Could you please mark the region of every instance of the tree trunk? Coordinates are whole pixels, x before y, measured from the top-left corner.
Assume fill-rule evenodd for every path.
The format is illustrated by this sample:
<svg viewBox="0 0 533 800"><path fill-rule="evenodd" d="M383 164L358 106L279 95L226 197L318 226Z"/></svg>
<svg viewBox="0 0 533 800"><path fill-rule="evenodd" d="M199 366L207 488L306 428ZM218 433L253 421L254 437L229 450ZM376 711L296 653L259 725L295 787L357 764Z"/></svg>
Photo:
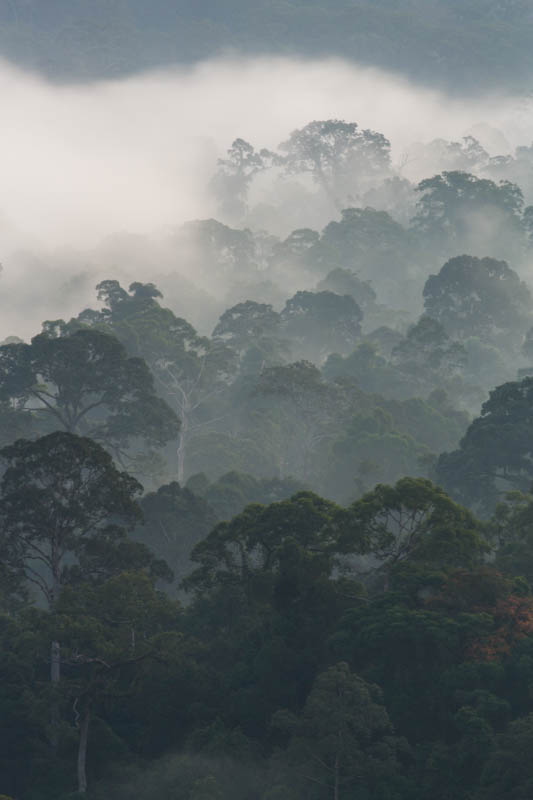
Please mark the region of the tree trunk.
<svg viewBox="0 0 533 800"><path fill-rule="evenodd" d="M56 684L60 682L60 643L54 640L51 644L51 671L50 678L52 683Z"/></svg>
<svg viewBox="0 0 533 800"><path fill-rule="evenodd" d="M51 607L56 603L59 597L61 589L61 559L57 542L54 537L52 541L50 567L51 565L52 577L52 586L49 599Z"/></svg>
<svg viewBox="0 0 533 800"><path fill-rule="evenodd" d="M185 471L185 463L186 449L188 441L188 424L187 413L182 413L182 422L179 437L179 442L177 450L177 459L178 463L177 468L177 475L178 483L183 486Z"/></svg>
<svg viewBox="0 0 533 800"><path fill-rule="evenodd" d="M340 761L339 752L337 751L335 759L334 770L334 800L339 800L339 794L340 772Z"/></svg>
<svg viewBox="0 0 533 800"><path fill-rule="evenodd" d="M79 731L79 740L77 764L78 793L86 793L87 789L86 764L88 737L91 713L90 703L88 704L83 713L81 720Z"/></svg>
<svg viewBox="0 0 533 800"><path fill-rule="evenodd" d="M54 687L58 687L60 680L60 644L56 641L51 642L50 671L50 681ZM51 726L50 741L52 747L55 751L58 746L58 730L59 718L58 699L55 691L52 695L51 704L52 702L50 725Z"/></svg>

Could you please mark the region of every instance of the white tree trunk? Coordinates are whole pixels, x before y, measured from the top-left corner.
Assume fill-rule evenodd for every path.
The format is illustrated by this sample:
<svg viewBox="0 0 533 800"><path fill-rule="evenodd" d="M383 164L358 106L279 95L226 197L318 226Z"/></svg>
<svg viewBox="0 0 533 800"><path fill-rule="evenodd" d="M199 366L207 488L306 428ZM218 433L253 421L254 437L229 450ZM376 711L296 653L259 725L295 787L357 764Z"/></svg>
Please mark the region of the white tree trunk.
<svg viewBox="0 0 533 800"><path fill-rule="evenodd" d="M84 711L80 724L79 739L77 766L78 788L78 793L86 793L87 787L86 767L87 753L88 737L91 713L89 704Z"/></svg>

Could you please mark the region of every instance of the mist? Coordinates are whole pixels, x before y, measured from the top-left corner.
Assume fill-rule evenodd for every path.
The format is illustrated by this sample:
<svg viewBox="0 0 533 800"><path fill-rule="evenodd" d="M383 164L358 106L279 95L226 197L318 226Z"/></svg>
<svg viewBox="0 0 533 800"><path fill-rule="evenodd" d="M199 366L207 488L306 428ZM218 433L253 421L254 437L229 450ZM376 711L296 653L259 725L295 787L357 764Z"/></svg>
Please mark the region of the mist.
<svg viewBox="0 0 533 800"><path fill-rule="evenodd" d="M477 98L452 97L414 85L392 74L334 59L317 61L285 58L237 59L228 56L185 69L166 69L119 80L63 86L0 62L0 85L4 105L1 168L0 217L3 301L0 335L31 335L43 318L68 314L92 298L95 278L111 274L126 279L150 280L149 271L177 270L191 280L192 276L180 254L161 247L173 229L187 220L217 216L216 206L207 188L218 158L237 136L259 147L273 148L294 129L313 119L340 118L357 121L360 127L381 131L391 140L393 159L411 179L418 178L416 161L404 155L413 144L441 137L453 140L485 122L500 130L511 146L528 141L527 134L533 111L522 98L491 95ZM142 248L151 255L136 264L130 235L144 238ZM258 185L267 197L271 187ZM121 253L120 240L130 242ZM329 221L325 213L317 222Z"/></svg>

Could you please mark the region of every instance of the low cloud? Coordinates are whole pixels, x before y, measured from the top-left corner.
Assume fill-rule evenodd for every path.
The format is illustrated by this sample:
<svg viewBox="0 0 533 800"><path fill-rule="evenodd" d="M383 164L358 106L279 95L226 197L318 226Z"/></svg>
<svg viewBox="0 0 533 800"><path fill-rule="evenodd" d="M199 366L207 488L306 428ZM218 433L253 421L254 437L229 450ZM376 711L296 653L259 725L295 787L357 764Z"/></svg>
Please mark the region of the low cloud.
<svg viewBox="0 0 533 800"><path fill-rule="evenodd" d="M481 122L500 129L512 146L527 141L532 115L529 103L514 97L454 98L416 86L393 75L336 60L314 61L284 58L247 60L228 58L205 62L193 68L160 70L122 80L79 85L59 86L0 61L0 89L3 105L0 163L0 258L4 267L1 280L3 317L0 335L38 330L40 319L69 309L75 294L93 286L94 252L102 238L122 232L154 236L188 219L210 217L217 212L206 187L218 157L238 135L259 147L275 147L289 132L313 119L342 118L382 132L391 139L396 161L414 141L427 141L437 137L456 139ZM102 264L102 270L110 275L113 267L127 275L127 264L120 264Z"/></svg>

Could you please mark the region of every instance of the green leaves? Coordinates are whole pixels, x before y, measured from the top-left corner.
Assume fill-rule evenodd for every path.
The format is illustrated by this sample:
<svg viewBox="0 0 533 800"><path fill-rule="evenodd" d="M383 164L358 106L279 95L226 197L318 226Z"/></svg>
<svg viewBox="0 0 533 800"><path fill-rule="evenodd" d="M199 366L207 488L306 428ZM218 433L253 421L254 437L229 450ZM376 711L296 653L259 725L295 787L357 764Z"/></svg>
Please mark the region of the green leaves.
<svg viewBox="0 0 533 800"><path fill-rule="evenodd" d="M404 560L417 561L436 566L465 566L475 564L489 548L482 538L480 525L469 511L456 504L439 488L426 479L403 478L394 486L380 485L357 501L342 515L342 530L339 540L341 551L372 555L377 561L378 566L387 569Z"/></svg>
<svg viewBox="0 0 533 800"><path fill-rule="evenodd" d="M59 597L62 586L73 580L100 580L119 572L133 562L137 568L150 564L149 554L132 543L126 545L125 534L142 515L133 498L142 488L134 478L116 469L109 454L93 441L63 432L57 432L31 442L20 440L0 452L6 467L1 481L0 515L1 524L0 545L2 559L10 569L20 572L43 592L50 605Z"/></svg>
<svg viewBox="0 0 533 800"><path fill-rule="evenodd" d="M50 425L75 433L89 435L112 448L126 449L133 437L141 437L151 444L160 445L176 437L179 429L179 420L167 405L154 394L153 379L147 366L140 358L128 358L125 349L114 337L96 330L83 329L66 335L54 336L43 333L33 338L31 345L6 345L0 348L0 391L4 397L15 400L31 414L47 417Z"/></svg>

